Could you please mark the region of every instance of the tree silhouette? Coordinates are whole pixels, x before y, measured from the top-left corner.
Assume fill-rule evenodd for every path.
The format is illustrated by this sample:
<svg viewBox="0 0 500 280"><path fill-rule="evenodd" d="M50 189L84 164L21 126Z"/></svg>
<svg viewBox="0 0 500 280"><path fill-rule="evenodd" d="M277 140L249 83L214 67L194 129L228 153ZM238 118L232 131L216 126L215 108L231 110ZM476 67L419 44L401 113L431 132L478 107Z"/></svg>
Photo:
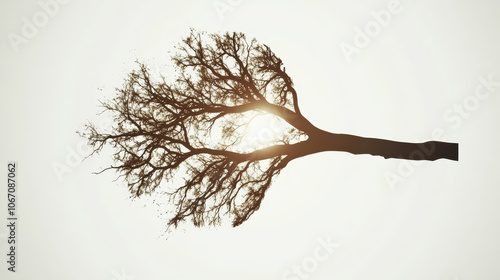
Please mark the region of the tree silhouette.
<svg viewBox="0 0 500 280"><path fill-rule="evenodd" d="M184 176L184 184L168 194L175 210L167 225L174 226L190 218L195 226L220 224L223 216L231 216L233 226L237 226L244 222L258 209L273 179L291 160L323 151L342 151L354 154L368 154L391 158L415 160L458 159L458 144L433 141L422 143L408 143L332 133L317 128L304 117L299 109L297 92L281 61L268 46L260 44L254 39L249 40L241 33L210 34L193 31L180 43L172 60L178 74L172 82L167 82L166 77L154 80L148 68L139 62L139 69L130 73L123 86L113 99L101 102L102 106L114 116L114 126L110 133L101 132L90 122L81 135L88 139L94 153L99 153L106 144L113 148L115 164L101 171L115 169L126 181L133 197L152 193L163 180L171 180L175 175ZM287 130L270 142L269 146L256 148L249 145L241 145L250 120L261 114L271 115L286 123Z"/></svg>

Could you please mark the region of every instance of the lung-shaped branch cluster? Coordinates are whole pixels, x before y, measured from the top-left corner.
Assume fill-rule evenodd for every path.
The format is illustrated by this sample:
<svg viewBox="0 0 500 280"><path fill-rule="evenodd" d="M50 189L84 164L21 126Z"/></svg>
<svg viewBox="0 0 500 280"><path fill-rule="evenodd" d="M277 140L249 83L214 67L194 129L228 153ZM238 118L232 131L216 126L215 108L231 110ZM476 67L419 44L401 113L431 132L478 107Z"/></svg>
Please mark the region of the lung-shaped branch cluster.
<svg viewBox="0 0 500 280"><path fill-rule="evenodd" d="M248 219L260 206L266 191L270 186L274 177L293 159L323 151L341 151L356 154L369 154L383 157L417 160L458 159L458 144L433 141L422 143L409 143L326 132L312 125L300 112L297 93L281 61L268 46L259 44L255 39L249 40L241 33L209 34L191 31L190 35L182 41L172 59L177 76L153 80L149 69L143 64L130 74L113 99L100 102L104 109L112 115L115 123L111 132L99 131L91 122L81 134L88 139L95 153L99 153L106 145L112 147L115 164L101 171L115 170L124 178L132 195L136 197L154 192L164 181L168 181L177 176L182 176L185 183L169 193L170 203L175 206L175 211L168 224L175 226L189 218L197 226L221 223L221 218L226 215L231 217L235 227ZM256 149L240 146L250 117L263 113L272 114L287 124L288 130L269 143L268 147Z"/></svg>
<svg viewBox="0 0 500 280"><path fill-rule="evenodd" d="M233 226L239 225L258 209L272 180L291 159L292 146L305 136L303 129L311 124L300 114L291 78L285 72L282 62L267 46L258 44L256 40L248 40L242 33L210 34L192 32L178 47L178 52L172 59L178 74L172 82L167 82L168 76L159 81L153 81L147 65L139 64L139 69L130 73L125 83L113 99L101 102L102 106L111 113L114 119L113 131L109 133L98 131L94 125L88 124L83 134L94 148L94 152L99 152L106 144L114 148L114 160L116 164L105 169L115 169L125 180L133 197L151 193L165 180L170 180L174 176L185 175L185 183L170 194L171 201L176 207L176 212L168 224L176 226L189 217L195 225L218 224L225 213L233 217ZM244 147L235 148L242 139L249 114L263 112L276 115L288 124L290 129L274 141L270 147L258 150L249 150ZM183 169L183 174L176 173Z"/></svg>

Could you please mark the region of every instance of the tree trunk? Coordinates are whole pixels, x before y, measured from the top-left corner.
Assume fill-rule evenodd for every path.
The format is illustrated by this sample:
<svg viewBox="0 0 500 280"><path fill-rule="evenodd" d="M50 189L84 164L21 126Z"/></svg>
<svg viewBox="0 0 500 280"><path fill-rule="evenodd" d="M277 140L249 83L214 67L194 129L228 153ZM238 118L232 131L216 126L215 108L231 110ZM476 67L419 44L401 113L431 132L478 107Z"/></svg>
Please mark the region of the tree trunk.
<svg viewBox="0 0 500 280"><path fill-rule="evenodd" d="M426 160L433 161L439 159L446 159L458 161L458 143L451 143L436 141L431 141L420 143L414 143L400 142L374 138L367 138L353 135L332 133L320 130L307 140L314 146L315 152L330 151L343 151L355 154L370 154L376 156L381 156L385 158L394 158L414 160Z"/></svg>

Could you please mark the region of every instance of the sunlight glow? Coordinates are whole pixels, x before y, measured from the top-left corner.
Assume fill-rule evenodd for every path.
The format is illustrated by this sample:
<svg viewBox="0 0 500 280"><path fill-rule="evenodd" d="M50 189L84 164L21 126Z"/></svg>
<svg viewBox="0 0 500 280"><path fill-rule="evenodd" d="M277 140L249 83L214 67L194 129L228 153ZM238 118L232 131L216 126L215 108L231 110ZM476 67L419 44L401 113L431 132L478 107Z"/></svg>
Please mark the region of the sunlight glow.
<svg viewBox="0 0 500 280"><path fill-rule="evenodd" d="M253 150L267 147L278 143L283 136L287 134L287 130L289 129L288 124L278 117L274 115L266 113L258 113L252 118L250 120L242 137L241 144L245 149L249 149Z"/></svg>

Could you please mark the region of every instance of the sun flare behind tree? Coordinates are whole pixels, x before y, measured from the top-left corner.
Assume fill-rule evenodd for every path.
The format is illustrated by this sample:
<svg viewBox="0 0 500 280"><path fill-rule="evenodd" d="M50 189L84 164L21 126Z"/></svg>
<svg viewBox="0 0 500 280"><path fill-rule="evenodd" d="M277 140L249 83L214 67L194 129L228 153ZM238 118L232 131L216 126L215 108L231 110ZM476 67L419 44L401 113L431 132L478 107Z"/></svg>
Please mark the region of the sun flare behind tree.
<svg viewBox="0 0 500 280"><path fill-rule="evenodd" d="M115 124L110 133L98 131L93 124L88 124L81 135L87 138L95 153L99 153L106 144L114 149L114 159L116 164L103 170L115 169L125 180L133 197L149 194L159 187L162 181L172 179L181 168L186 178L183 184L169 194L169 202L175 206L175 212L168 222L168 226L175 226L189 218L195 226L220 224L222 215L231 216L233 226L238 226L249 218L260 206L266 192L275 177L291 160L315 153L327 151L342 151L354 154L370 154L384 157L417 160L458 159L458 144L433 141L422 143L409 143L326 132L312 125L302 114L299 108L297 92L281 61L268 46L259 44L255 39L249 40L241 33L210 34L192 31L189 36L182 41L172 59L178 75L173 82L153 79L148 68L142 64L130 74L114 99L102 102L102 106L114 116Z"/></svg>

